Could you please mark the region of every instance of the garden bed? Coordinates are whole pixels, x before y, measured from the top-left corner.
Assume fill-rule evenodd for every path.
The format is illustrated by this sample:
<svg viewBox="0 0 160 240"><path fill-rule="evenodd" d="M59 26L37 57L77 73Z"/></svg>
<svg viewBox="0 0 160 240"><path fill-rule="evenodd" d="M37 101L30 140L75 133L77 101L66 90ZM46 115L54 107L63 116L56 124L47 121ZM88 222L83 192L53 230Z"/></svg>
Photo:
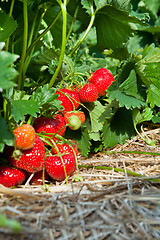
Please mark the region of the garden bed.
<svg viewBox="0 0 160 240"><path fill-rule="evenodd" d="M27 185L19 187L15 189L10 189L0 186L0 197L1 213L5 214L8 218L16 220L20 223L22 228L20 233L14 234L11 229L5 228L0 228L0 239L12 240L29 239L39 240L48 239L52 240L83 239L93 240L112 239L160 239L160 207L159 209L160 195L160 170L159 166L160 160L160 156L153 155L145 152L160 153L159 145L160 139L159 129L148 131L148 134L151 138L156 140L156 147L148 146L137 136L131 140L128 140L124 146L118 145L107 153L99 153L86 158L78 156L79 165L92 166L92 168L87 169L80 166L79 176L83 176L83 181L73 182L71 178L67 187L65 182L57 183L49 183L47 191L40 186ZM113 167L113 170L103 169L95 169L99 166ZM110 151L117 152L112 155ZM116 169L124 169L121 172ZM136 151L134 155L132 151ZM130 151L130 153L125 152Z"/></svg>

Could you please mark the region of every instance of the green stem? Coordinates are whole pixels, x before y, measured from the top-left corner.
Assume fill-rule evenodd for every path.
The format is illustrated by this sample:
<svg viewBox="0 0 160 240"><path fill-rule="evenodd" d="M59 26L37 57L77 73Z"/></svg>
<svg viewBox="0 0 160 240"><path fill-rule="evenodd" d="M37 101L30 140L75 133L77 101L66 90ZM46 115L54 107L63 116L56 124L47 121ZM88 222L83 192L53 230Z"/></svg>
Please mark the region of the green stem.
<svg viewBox="0 0 160 240"><path fill-rule="evenodd" d="M23 70L23 66L25 61L27 46L28 30L28 19L27 4L27 0L23 0L23 9L24 17L23 15L24 19L24 27L23 42L23 47L22 51L21 60L19 68L18 84L17 89L19 90L23 88L24 82Z"/></svg>
<svg viewBox="0 0 160 240"><path fill-rule="evenodd" d="M56 22L60 16L61 14L61 10L57 15L56 17L50 25L36 38L30 46L27 51L27 56L29 54L33 47L35 47L35 45L39 42L42 37L44 37L44 36L53 26Z"/></svg>
<svg viewBox="0 0 160 240"><path fill-rule="evenodd" d="M79 168L84 168L88 169L92 168L102 170L114 170L116 172L121 172L125 173L125 172L129 175L140 178L144 178L145 181L160 183L160 179L152 178L154 179L150 178L146 179L145 176L142 175L131 171L119 168L109 167L103 166L99 166L83 165L79 165L78 164Z"/></svg>
<svg viewBox="0 0 160 240"><path fill-rule="evenodd" d="M15 2L15 0L12 0L9 14L9 17L13 16L12 15ZM9 37L6 42L6 51L8 51L9 47L9 43L10 39Z"/></svg>
<svg viewBox="0 0 160 240"><path fill-rule="evenodd" d="M95 15L94 10L92 5L91 7L91 17L90 22L85 32L81 38L73 49L69 55L69 56L73 55L73 54L79 47L84 40L88 34L93 25L95 19Z"/></svg>
<svg viewBox="0 0 160 240"><path fill-rule="evenodd" d="M78 11L79 7L78 5L77 7L74 14L72 24L71 22L71 26L67 35L66 42L67 43L73 30L74 23L75 23Z"/></svg>
<svg viewBox="0 0 160 240"><path fill-rule="evenodd" d="M103 151L103 153L112 154L119 154L123 153L136 154L142 154L147 155L160 156L160 153L154 152L150 152L136 151Z"/></svg>
<svg viewBox="0 0 160 240"><path fill-rule="evenodd" d="M51 88L53 86L56 79L61 68L63 61L65 52L66 44L66 38L67 22L67 16L66 1L63 2L65 3L61 3L61 8L63 20L62 31L62 42L61 53L60 55L58 64L55 72L51 79L49 84L49 88Z"/></svg>

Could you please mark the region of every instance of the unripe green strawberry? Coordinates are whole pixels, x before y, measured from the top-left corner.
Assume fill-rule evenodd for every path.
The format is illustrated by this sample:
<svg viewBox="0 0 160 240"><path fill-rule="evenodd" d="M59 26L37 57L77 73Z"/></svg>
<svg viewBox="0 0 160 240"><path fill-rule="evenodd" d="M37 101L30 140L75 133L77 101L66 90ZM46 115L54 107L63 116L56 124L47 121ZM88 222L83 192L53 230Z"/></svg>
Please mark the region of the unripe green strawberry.
<svg viewBox="0 0 160 240"><path fill-rule="evenodd" d="M76 130L80 128L81 126L81 122L79 118L78 117L78 116L73 115L71 116L70 117L68 121L69 122L69 126L72 130Z"/></svg>
<svg viewBox="0 0 160 240"><path fill-rule="evenodd" d="M26 172L24 170L15 168L14 167L6 166L0 166L0 184L1 184L6 187L11 187L22 184L24 181L26 176Z"/></svg>
<svg viewBox="0 0 160 240"><path fill-rule="evenodd" d="M9 148L7 154L6 152L8 160L11 164L12 165L18 168L23 169L29 172L36 172L42 170L44 165L45 150L44 145L40 138L36 135L36 136L33 148L32 148L28 150L22 150L20 155L19 152L16 156L17 151L14 151L14 148Z"/></svg>
<svg viewBox="0 0 160 240"><path fill-rule="evenodd" d="M86 83L80 91L79 90L79 95L81 102L85 103L86 102L93 102L97 100L98 95L98 91L95 85L91 83L87 84Z"/></svg>
<svg viewBox="0 0 160 240"><path fill-rule="evenodd" d="M34 127L37 133L39 133L43 132L47 133L46 136L50 137L55 141L57 140L56 135L55 136L52 134L57 134L56 133L61 136L64 136L66 129L65 124L66 126L66 124L62 115L60 114L56 114L53 118L43 117L36 118L33 124ZM49 140L51 143L53 142ZM47 145L46 142L45 145ZM50 132L51 134L49 134Z"/></svg>
<svg viewBox="0 0 160 240"><path fill-rule="evenodd" d="M15 144L16 148L20 149L25 150L32 148L34 144L35 138L35 131L33 127L31 125L27 124L23 124L23 125L16 128L13 132L15 136Z"/></svg>
<svg viewBox="0 0 160 240"><path fill-rule="evenodd" d="M80 99L78 93L72 90L66 89L60 89L55 92L55 94L57 94L60 96L56 99L59 100L63 103L60 104L64 107L63 113L70 111L76 110L79 106L80 102Z"/></svg>
<svg viewBox="0 0 160 240"><path fill-rule="evenodd" d="M106 91L113 81L115 80L113 76L110 71L105 68L101 68L97 70L95 70L97 71L93 73L89 79L89 82L95 85L98 91L98 96L104 96L106 95Z"/></svg>
<svg viewBox="0 0 160 240"><path fill-rule="evenodd" d="M64 115L64 119L67 125L68 123L69 125L69 127L74 130L77 130L85 120L85 114L81 111L69 111L71 112L66 112ZM74 118L71 116L76 116L76 118ZM78 116L79 120L77 118Z"/></svg>
<svg viewBox="0 0 160 240"><path fill-rule="evenodd" d="M63 164L64 162L65 167L68 178L70 176L72 176L76 169L76 160L74 154L70 153L62 156L63 162L62 164L62 161L60 157L55 155L54 156L50 156L46 157L45 162L45 168L48 173L54 180L61 181L65 180L65 174Z"/></svg>

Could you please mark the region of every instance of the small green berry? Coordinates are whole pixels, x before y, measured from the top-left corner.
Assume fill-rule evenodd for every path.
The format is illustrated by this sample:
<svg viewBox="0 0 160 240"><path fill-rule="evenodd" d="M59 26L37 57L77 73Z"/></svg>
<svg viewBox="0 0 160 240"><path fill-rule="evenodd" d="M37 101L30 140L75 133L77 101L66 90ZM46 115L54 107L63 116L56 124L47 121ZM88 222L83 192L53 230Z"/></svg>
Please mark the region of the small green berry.
<svg viewBox="0 0 160 240"><path fill-rule="evenodd" d="M69 125L72 130L76 130L80 128L81 126L81 121L78 116L73 115L70 117L69 118L68 122L69 120Z"/></svg>

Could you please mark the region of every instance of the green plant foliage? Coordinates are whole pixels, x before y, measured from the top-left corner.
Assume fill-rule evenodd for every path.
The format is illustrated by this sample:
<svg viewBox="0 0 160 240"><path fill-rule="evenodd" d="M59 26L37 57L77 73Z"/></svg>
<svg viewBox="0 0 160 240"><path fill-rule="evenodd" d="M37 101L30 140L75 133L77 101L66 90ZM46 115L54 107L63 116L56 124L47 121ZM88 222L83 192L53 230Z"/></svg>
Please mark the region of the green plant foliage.
<svg viewBox="0 0 160 240"><path fill-rule="evenodd" d="M127 41L131 35L132 36L136 29L131 23L146 25L141 21L138 18L130 16L126 11L119 10L109 5L108 5L101 8L96 11L97 16L96 19L97 37L98 45L101 50L108 49L122 48L123 43Z"/></svg>
<svg viewBox="0 0 160 240"><path fill-rule="evenodd" d="M30 115L34 117L37 117L37 113L39 113L40 112L38 102L33 100L13 100L11 103L11 116L13 116L16 122L22 121L22 123L25 119L25 116L28 115Z"/></svg>
<svg viewBox="0 0 160 240"><path fill-rule="evenodd" d="M2 10L0 13L0 42L4 42L3 41L7 40L8 37L14 32L17 27L17 22L12 18L14 17L11 17L4 12Z"/></svg>
<svg viewBox="0 0 160 240"><path fill-rule="evenodd" d="M91 129L89 134L90 138L94 140L95 141L101 140L100 139L100 131L101 131L103 126L102 123L104 122L104 118L102 122L102 116L104 112L105 108L99 101L95 101L94 103L90 103L86 104L86 106L89 111L90 118L91 124Z"/></svg>
<svg viewBox="0 0 160 240"><path fill-rule="evenodd" d="M117 100L119 104L120 107L126 107L127 109L140 108L146 105L146 102L142 98L139 92L137 78L136 74L134 70L133 69L130 73L129 77L121 84L120 85L115 82L111 85L109 89L108 96L111 100Z"/></svg>
<svg viewBox="0 0 160 240"><path fill-rule="evenodd" d="M106 121L104 124L102 131L102 141L104 145L105 148L112 147L119 143L122 144L124 144L126 140L127 140L134 136L135 133L132 121L132 112L129 110L124 109L126 108L120 108L115 114L111 122Z"/></svg>
<svg viewBox="0 0 160 240"><path fill-rule="evenodd" d="M7 124L7 123L0 115L0 127L1 125L0 130L0 152L3 152L5 144L11 146L13 145L13 136L9 130Z"/></svg>
<svg viewBox="0 0 160 240"><path fill-rule="evenodd" d="M13 81L18 74L18 73L11 65L17 60L18 56L19 55L12 54L8 52L4 51L0 51L0 67L1 71L0 72L0 88L5 89L11 88L11 87L15 86L15 83Z"/></svg>
<svg viewBox="0 0 160 240"><path fill-rule="evenodd" d="M56 100L58 96L59 95L55 94L56 89L54 88L49 88L47 83L44 87L41 86L36 89L37 90L32 93L31 100L32 100L38 103L39 108L45 109L48 110L46 111L51 110L56 112L57 110L62 111L64 109L62 105L61 106L61 101L57 100Z"/></svg>

